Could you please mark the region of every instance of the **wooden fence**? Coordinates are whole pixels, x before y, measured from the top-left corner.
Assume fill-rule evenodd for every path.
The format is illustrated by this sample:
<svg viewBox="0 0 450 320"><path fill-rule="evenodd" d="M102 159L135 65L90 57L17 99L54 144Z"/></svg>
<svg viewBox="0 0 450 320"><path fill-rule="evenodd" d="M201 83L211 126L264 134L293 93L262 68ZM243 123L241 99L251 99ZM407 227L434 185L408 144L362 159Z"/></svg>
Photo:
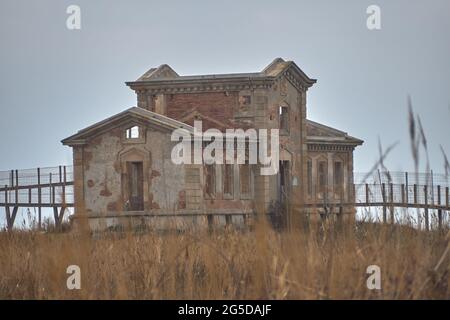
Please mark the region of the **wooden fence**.
<svg viewBox="0 0 450 320"><path fill-rule="evenodd" d="M16 218L17 213L19 208L31 208L33 207L38 209L38 225L41 226L42 222L42 208L53 208L55 226L60 227L64 217L67 207L73 207L73 182L72 167L68 166L52 167L21 170L13 170L0 172L0 207L4 207L6 216L6 226L8 230L12 229Z"/></svg>

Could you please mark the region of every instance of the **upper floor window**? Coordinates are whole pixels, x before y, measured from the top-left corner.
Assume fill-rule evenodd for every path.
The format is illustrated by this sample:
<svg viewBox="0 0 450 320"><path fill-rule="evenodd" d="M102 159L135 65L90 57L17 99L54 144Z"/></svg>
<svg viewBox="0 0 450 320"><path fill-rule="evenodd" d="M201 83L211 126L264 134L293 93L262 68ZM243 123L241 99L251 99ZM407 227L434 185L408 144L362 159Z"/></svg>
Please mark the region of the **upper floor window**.
<svg viewBox="0 0 450 320"><path fill-rule="evenodd" d="M216 190L216 178L215 165L208 164L204 164L204 177L205 181L204 190L204 195L206 199L210 199L215 198Z"/></svg>
<svg viewBox="0 0 450 320"><path fill-rule="evenodd" d="M289 118L288 107L286 106L280 106L279 109L280 128L280 132L283 133L287 133L289 130Z"/></svg>
<svg viewBox="0 0 450 320"><path fill-rule="evenodd" d="M224 164L223 167L223 190L224 196L228 197L233 198L234 192L234 168L233 164Z"/></svg>
<svg viewBox="0 0 450 320"><path fill-rule="evenodd" d="M251 96L249 95L243 95L239 97L239 101L241 106L246 106L251 105Z"/></svg>
<svg viewBox="0 0 450 320"><path fill-rule="evenodd" d="M335 161L334 164L334 186L335 192L340 194L342 190L344 180L343 173L343 166L341 161Z"/></svg>
<svg viewBox="0 0 450 320"><path fill-rule="evenodd" d="M327 162L325 161L319 161L318 164L318 182L319 192L322 193L326 192L327 190L327 177L328 171Z"/></svg>
<svg viewBox="0 0 450 320"><path fill-rule="evenodd" d="M307 185L308 195L311 196L312 194L312 187L313 182L312 175L312 162L313 161L309 160L307 162Z"/></svg>
<svg viewBox="0 0 450 320"><path fill-rule="evenodd" d="M129 139L136 139L140 138L140 131L138 126L134 126L126 130L126 138Z"/></svg>
<svg viewBox="0 0 450 320"><path fill-rule="evenodd" d="M249 196L251 193L251 167L247 159L244 164L239 165L239 171L240 177L239 175L240 189L241 197L244 196Z"/></svg>

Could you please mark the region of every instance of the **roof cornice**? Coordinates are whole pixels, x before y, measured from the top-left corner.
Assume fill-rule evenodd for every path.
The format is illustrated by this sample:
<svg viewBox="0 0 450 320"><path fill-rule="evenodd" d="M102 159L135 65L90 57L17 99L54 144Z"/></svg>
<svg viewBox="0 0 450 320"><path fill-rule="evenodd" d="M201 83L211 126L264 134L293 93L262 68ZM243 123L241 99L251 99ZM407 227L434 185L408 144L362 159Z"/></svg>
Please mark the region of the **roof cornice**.
<svg viewBox="0 0 450 320"><path fill-rule="evenodd" d="M178 76L176 73L169 77L163 77L153 76L160 69L169 67L165 65L149 70L147 77L141 77L136 81L125 82L125 84L138 93L162 94L206 92L215 91L235 91L261 89L266 89L271 87L279 78L284 77L299 90L305 91L318 81L310 78L292 61L285 61L281 58L277 58L267 67L261 72L249 73L221 74L186 76Z"/></svg>
<svg viewBox="0 0 450 320"><path fill-rule="evenodd" d="M225 91L234 91L270 88L274 83L276 77L260 77L224 78L185 79L181 78L159 80L126 82L126 85L139 93L140 91L153 94L164 93L170 94L173 93L187 93Z"/></svg>

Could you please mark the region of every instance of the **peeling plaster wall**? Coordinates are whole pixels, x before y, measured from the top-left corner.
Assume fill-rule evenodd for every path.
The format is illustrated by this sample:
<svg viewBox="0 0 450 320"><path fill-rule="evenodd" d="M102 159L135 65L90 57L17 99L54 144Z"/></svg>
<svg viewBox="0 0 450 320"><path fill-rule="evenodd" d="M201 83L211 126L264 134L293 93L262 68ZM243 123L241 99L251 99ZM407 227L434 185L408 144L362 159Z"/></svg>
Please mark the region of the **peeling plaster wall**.
<svg viewBox="0 0 450 320"><path fill-rule="evenodd" d="M84 148L84 157L83 161L84 173L84 199L86 212L92 214L101 214L124 211L125 203L122 190L123 170L125 158L121 158L121 155L137 155L142 154L146 156L143 160L144 164L144 210L156 213L173 213L183 207L182 198L184 187L184 166L173 164L171 160L171 150L175 143L170 141L170 132L162 132L154 128L148 127L144 129L145 137L141 142L133 143L125 141L123 133L126 127L113 129L92 139Z"/></svg>

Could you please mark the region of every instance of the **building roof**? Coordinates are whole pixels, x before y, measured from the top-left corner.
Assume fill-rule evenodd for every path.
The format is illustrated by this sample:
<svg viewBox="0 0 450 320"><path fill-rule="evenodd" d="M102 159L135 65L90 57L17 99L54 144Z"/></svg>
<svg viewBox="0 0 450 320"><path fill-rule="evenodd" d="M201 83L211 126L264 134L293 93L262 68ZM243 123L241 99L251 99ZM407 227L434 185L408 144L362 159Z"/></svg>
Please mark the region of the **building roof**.
<svg viewBox="0 0 450 320"><path fill-rule="evenodd" d="M281 58L276 58L265 68L261 72L243 73L217 74L195 75L189 75L179 76L169 65L164 64L156 68L151 68L135 81L125 83L133 89L138 89L148 87L164 87L170 85L185 85L190 83L209 82L213 80L216 83L223 83L244 82L265 81L271 82L283 75L287 75L288 80L301 87L308 88L312 86L318 80L310 78L292 61L286 61Z"/></svg>
<svg viewBox="0 0 450 320"><path fill-rule="evenodd" d="M86 144L86 139L106 131L118 125L122 125L128 123L132 124L137 122L138 123L152 124L168 130L181 129L185 129L187 132L192 133L194 129L193 127L184 123L151 111L136 107L132 107L106 119L79 131L75 134L61 141L65 145L70 145L68 146Z"/></svg>
<svg viewBox="0 0 450 320"><path fill-rule="evenodd" d="M342 144L358 146L356 145L362 145L364 141L349 135L345 132L325 125L317 122L306 119L307 139L307 144Z"/></svg>

